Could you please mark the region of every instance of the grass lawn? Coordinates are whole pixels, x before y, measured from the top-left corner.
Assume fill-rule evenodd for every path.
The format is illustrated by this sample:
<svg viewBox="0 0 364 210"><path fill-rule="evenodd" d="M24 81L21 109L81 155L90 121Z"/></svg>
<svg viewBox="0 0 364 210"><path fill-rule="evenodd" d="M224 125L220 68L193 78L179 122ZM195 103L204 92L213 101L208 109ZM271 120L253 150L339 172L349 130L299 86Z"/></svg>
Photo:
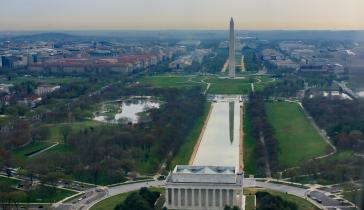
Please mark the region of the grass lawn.
<svg viewBox="0 0 364 210"><path fill-rule="evenodd" d="M17 185L19 182L18 180L5 177L1 176L0 177L0 184L6 185L9 186Z"/></svg>
<svg viewBox="0 0 364 210"><path fill-rule="evenodd" d="M38 187L28 191L22 191L18 189L12 188L17 186L17 184L21 182L18 180L4 177L0 177L0 184L6 185L10 187L12 192L23 192L25 193L23 198L19 199L18 202L33 203L51 203L56 202L63 199L76 193L72 191L45 186L38 186Z"/></svg>
<svg viewBox="0 0 364 210"><path fill-rule="evenodd" d="M33 143L21 148L14 150L12 154L16 157L20 159L24 159L28 158L28 155L30 155L34 153L44 149L52 145L52 143L48 142L36 142L38 143Z"/></svg>
<svg viewBox="0 0 364 210"><path fill-rule="evenodd" d="M227 79L214 78L210 78L212 79L207 79L204 81L211 83L211 85L208 91L208 93L213 94L248 94L251 90L250 80L248 79L231 79L225 78Z"/></svg>
<svg viewBox="0 0 364 210"><path fill-rule="evenodd" d="M56 146L45 152L46 153L54 151L62 152L66 152L70 150L63 143L63 138L60 131L61 127L66 125L70 126L72 132L76 132L80 130L85 128L106 125L105 123L89 120L85 121L70 123L50 124L44 125L48 127L49 127L50 131L49 138L45 141L39 142L27 145L27 146L17 149L12 152L13 156L23 160L27 159L29 155L44 149L58 142L60 143L60 144ZM41 155L43 154L38 154Z"/></svg>
<svg viewBox="0 0 364 210"><path fill-rule="evenodd" d="M90 120L87 120L83 121L69 123L65 123L49 124L45 125L50 128L50 134L48 140L48 142L62 142L63 140L63 138L61 132L61 128L64 126L68 126L70 127L72 132L77 132L85 128L94 127L105 125L107 125L106 123Z"/></svg>
<svg viewBox="0 0 364 210"><path fill-rule="evenodd" d="M91 207L90 210L110 210L114 209L117 205L123 202L127 197L127 196L131 194L133 192L127 192L129 193L124 193L114 196L113 196L102 201Z"/></svg>
<svg viewBox="0 0 364 210"><path fill-rule="evenodd" d="M254 194L259 191L260 192L267 192L275 196L279 196L283 199L285 200L296 204L298 208L296 209L301 210L317 210L319 209L308 201L302 198L292 195L279 192L270 190L264 190L248 189L244 189L244 194L246 195L250 195Z"/></svg>
<svg viewBox="0 0 364 210"><path fill-rule="evenodd" d="M204 85L205 87L205 84L200 83L200 81L197 77L191 76L168 75L167 75L164 75L160 76L151 76L142 78L139 82L142 84L149 85L162 88L166 87L175 88L185 88Z"/></svg>
<svg viewBox="0 0 364 210"><path fill-rule="evenodd" d="M191 156L195 145L203 127L205 120L206 119L210 109L211 105L210 103L209 103L205 105L205 108L203 116L197 119L194 126L192 130L186 139L184 143L177 152L170 164L168 168L172 170L175 166L176 165L188 165L189 160Z"/></svg>
<svg viewBox="0 0 364 210"><path fill-rule="evenodd" d="M251 134L250 122L246 113L246 108L244 111L244 119L243 123L244 129L244 136L243 141L244 146L243 151L244 151L243 155L244 167L244 172L247 174L255 174L257 173L255 157L254 156L255 140Z"/></svg>
<svg viewBox="0 0 364 210"><path fill-rule="evenodd" d="M272 82L272 79L267 76L254 76L246 74L242 74L240 75L246 78L242 79L238 79L220 78L217 76L203 76L185 75L167 74L164 75L156 76L150 76L142 78L142 79L138 81L142 84L149 85L156 87L184 88L199 86L206 88L206 84L201 82L202 80L207 83L211 83L208 93L213 94L247 94L251 91L251 87L250 83L254 83L257 90L262 89L267 85Z"/></svg>
<svg viewBox="0 0 364 210"><path fill-rule="evenodd" d="M245 210L255 210L254 203L254 196L252 195L248 195L246 196L245 205Z"/></svg>
<svg viewBox="0 0 364 210"><path fill-rule="evenodd" d="M89 209L91 210L110 210L114 209L117 205L123 202L131 193L136 192L135 191L124 193L110 197L96 204ZM152 191L156 191L162 193L164 192L164 188L151 188Z"/></svg>
<svg viewBox="0 0 364 210"><path fill-rule="evenodd" d="M362 197L363 191L364 190L355 190L357 191L345 192L343 193L343 197L348 200L356 204L356 205L360 205L360 202L363 196Z"/></svg>
<svg viewBox="0 0 364 210"><path fill-rule="evenodd" d="M279 143L279 153L278 158L279 162L282 167L292 167L300 165L304 161L325 154L327 150L327 145L321 137L311 125L298 104L286 102L268 102L266 105L268 119L275 131L275 136Z"/></svg>

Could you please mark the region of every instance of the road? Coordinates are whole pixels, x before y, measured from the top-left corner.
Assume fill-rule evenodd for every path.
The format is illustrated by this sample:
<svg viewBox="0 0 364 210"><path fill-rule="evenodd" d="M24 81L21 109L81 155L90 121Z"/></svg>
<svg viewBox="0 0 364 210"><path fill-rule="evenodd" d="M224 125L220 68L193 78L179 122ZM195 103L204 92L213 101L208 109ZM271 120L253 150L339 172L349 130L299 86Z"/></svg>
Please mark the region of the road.
<svg viewBox="0 0 364 210"><path fill-rule="evenodd" d="M109 197L128 192L135 191L143 187L164 187L164 181L158 181L154 181L142 182L125 184L117 186L111 187L98 187L85 191L82 195L72 198L65 202L59 203L53 205L54 209L59 210L87 210L97 203ZM338 200L330 197L328 192L316 189L308 189L292 186L286 184L280 183L274 183L266 181L262 179L246 178L244 181L244 187L255 187L273 190L276 191L293 195L307 200L321 209L333 209L338 208L342 209L349 208L350 203L344 200Z"/></svg>
<svg viewBox="0 0 364 210"><path fill-rule="evenodd" d="M360 97L360 96L349 88L347 87L345 83L334 81L334 83L338 85L343 91L344 92L350 96L351 97L355 99L361 98Z"/></svg>
<svg viewBox="0 0 364 210"><path fill-rule="evenodd" d="M126 184L121 185L112 187L98 187L85 191L85 193L77 197L68 200L64 202L58 203L53 205L54 209L59 210L86 210L90 208L95 204L109 197L120 194L137 190L143 187L156 187L164 185L164 181L149 181L147 182L142 182Z"/></svg>

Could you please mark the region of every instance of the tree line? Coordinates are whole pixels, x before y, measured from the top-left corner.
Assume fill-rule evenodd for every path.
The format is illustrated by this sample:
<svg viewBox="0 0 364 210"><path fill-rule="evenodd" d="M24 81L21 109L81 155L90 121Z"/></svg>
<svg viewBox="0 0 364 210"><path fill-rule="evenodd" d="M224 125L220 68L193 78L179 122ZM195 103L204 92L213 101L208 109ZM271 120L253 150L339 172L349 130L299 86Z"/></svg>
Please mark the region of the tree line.
<svg viewBox="0 0 364 210"><path fill-rule="evenodd" d="M274 136L274 130L268 121L264 101L264 94L261 92L256 92L249 95L249 100L247 106L247 111L248 119L250 123L251 127L251 132L256 142L254 153L256 160L257 165L259 169L264 169L267 160L269 164L272 171L278 169L278 142ZM261 142L264 141L265 145Z"/></svg>
<svg viewBox="0 0 364 210"><path fill-rule="evenodd" d="M303 99L303 104L305 108L314 119L320 127L325 129L332 140L335 146L340 149L351 149L357 152L363 152L364 146L364 111L364 100L343 100L339 98L321 97L307 97Z"/></svg>
<svg viewBox="0 0 364 210"><path fill-rule="evenodd" d="M94 127L88 127L76 133L71 132L67 132L67 129L61 131L65 145L68 150L61 152L54 152L45 154L39 157L34 157L23 166L27 170L39 174L48 174L55 171L60 173L69 175L73 178L89 182L106 184L124 181L126 176L130 175L131 172L154 173L165 159L169 160L171 154L173 155L183 142L192 128L195 120L203 114L205 99L201 93L200 88L194 88L186 90L174 89L146 89L142 88L145 95L146 94L160 98L164 102L159 109L152 109L146 112L152 121L139 123L135 125L109 125ZM130 94L138 92L135 87L128 90L123 90Z"/></svg>

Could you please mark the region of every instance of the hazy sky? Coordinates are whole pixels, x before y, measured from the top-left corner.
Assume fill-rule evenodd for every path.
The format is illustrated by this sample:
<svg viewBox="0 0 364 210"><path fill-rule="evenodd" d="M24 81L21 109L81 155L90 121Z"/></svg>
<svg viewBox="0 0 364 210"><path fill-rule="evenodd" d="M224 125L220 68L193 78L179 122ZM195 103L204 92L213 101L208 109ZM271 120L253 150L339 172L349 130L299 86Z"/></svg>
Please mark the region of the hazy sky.
<svg viewBox="0 0 364 210"><path fill-rule="evenodd" d="M36 30L93 29L226 29L230 16L234 17L238 29L364 29L364 0L0 0L1 9L0 16L0 31L11 30Z"/></svg>

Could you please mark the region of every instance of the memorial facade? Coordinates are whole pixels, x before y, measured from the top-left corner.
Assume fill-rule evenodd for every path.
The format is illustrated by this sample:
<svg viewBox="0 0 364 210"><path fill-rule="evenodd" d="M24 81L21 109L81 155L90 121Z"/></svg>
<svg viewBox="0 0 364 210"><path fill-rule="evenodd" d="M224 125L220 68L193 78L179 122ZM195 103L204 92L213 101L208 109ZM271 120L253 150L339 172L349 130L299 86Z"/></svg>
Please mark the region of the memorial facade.
<svg viewBox="0 0 364 210"><path fill-rule="evenodd" d="M243 173L238 173L234 167L204 166L186 166L178 165L169 175L166 180L166 201L165 206L169 209L192 210L223 210L225 206L236 206L244 210L243 183Z"/></svg>

